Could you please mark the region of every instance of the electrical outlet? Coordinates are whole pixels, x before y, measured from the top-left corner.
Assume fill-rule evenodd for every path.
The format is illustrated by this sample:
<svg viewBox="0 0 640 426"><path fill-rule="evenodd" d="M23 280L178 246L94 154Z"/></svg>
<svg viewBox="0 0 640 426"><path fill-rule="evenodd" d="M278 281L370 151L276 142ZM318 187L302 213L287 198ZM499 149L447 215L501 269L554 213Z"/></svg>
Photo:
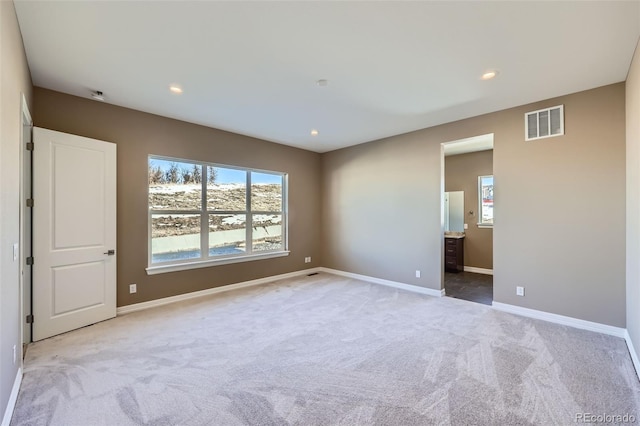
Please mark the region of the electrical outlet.
<svg viewBox="0 0 640 426"><path fill-rule="evenodd" d="M421 276L421 272L420 270L416 270L415 273L416 278L420 278Z"/></svg>
<svg viewBox="0 0 640 426"><path fill-rule="evenodd" d="M130 290L130 294L138 292L137 291L137 284L130 284L129 289Z"/></svg>
<svg viewBox="0 0 640 426"><path fill-rule="evenodd" d="M525 295L525 291L524 287L517 286L516 289L516 295L519 296L523 296Z"/></svg>
<svg viewBox="0 0 640 426"><path fill-rule="evenodd" d="M305 257L305 263L311 263L311 257Z"/></svg>
<svg viewBox="0 0 640 426"><path fill-rule="evenodd" d="M17 357L16 349L16 345L13 345L13 364L17 363L16 362L16 355Z"/></svg>

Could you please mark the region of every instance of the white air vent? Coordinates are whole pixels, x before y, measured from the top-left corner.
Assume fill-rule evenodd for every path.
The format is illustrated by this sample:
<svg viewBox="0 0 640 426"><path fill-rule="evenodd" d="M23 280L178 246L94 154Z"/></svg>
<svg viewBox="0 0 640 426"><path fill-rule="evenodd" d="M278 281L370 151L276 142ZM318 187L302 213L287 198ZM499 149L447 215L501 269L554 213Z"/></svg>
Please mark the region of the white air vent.
<svg viewBox="0 0 640 426"><path fill-rule="evenodd" d="M557 136L564 134L564 116L563 105L558 106L531 112L525 113L525 141Z"/></svg>

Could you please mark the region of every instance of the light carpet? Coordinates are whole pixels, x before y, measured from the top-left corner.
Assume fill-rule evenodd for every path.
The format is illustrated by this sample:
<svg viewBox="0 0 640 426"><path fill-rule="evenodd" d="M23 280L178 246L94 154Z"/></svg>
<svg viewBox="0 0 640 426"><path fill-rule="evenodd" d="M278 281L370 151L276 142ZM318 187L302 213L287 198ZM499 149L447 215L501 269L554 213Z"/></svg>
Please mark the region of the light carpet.
<svg viewBox="0 0 640 426"><path fill-rule="evenodd" d="M640 386L623 339L498 312L486 306L450 298L435 298L323 273L205 297L130 314L30 345L26 356L24 377L11 425L327 425L562 425L575 424L576 415L587 413L602 415L639 415Z"/></svg>

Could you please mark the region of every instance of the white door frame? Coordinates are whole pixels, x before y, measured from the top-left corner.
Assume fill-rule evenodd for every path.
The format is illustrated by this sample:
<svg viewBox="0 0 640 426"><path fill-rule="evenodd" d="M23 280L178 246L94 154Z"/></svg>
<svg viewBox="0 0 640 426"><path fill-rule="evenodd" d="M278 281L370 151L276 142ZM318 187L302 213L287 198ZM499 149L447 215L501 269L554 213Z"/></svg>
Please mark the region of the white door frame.
<svg viewBox="0 0 640 426"><path fill-rule="evenodd" d="M20 168L19 185L20 196L19 217L19 258L20 262L19 271L20 305L20 316L22 343L26 344L30 343L32 338L31 331L31 326L26 324L26 316L31 314L31 280L25 280L25 269L27 266L27 258L31 252L31 238L26 238L26 234L27 227L31 227L31 223L27 223L27 210L26 203L31 193L31 183L27 184L25 177L27 173L31 174L31 158L27 154L27 148L26 144L32 142L32 133L33 123L24 92L21 95L21 121L19 159ZM20 349L21 361L24 355L22 344Z"/></svg>
<svg viewBox="0 0 640 426"><path fill-rule="evenodd" d="M440 152L441 167L440 171L441 177L441 206L441 231L440 235L441 255L441 260L440 264L441 272L441 289L444 289L444 244L445 216L445 147L449 148L456 147L467 147L471 146L480 139L490 136L492 141L492 150L493 148L493 143L494 133L487 133L489 134L480 135L441 143ZM488 149L484 147L481 149L470 149L465 152L466 153L474 152ZM465 213L469 210L465 207Z"/></svg>

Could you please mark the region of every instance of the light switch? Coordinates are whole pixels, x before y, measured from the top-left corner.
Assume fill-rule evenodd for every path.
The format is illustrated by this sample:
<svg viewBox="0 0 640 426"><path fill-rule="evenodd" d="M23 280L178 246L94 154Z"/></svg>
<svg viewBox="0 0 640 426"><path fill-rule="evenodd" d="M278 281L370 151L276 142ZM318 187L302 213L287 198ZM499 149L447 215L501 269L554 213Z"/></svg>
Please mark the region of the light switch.
<svg viewBox="0 0 640 426"><path fill-rule="evenodd" d="M13 246L13 260L14 262L17 261L19 254L19 245L18 243L14 243Z"/></svg>

